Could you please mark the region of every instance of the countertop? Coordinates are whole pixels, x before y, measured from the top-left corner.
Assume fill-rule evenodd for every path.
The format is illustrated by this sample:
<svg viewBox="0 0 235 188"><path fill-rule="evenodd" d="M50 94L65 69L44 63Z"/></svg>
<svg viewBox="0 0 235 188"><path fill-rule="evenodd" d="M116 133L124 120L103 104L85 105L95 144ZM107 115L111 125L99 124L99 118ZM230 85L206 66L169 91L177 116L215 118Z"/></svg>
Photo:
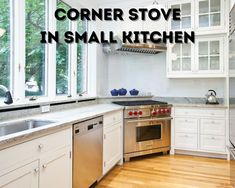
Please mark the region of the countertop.
<svg viewBox="0 0 235 188"><path fill-rule="evenodd" d="M191 103L173 103L173 105L172 103L173 107L191 107L206 108L226 108L224 109L228 108L228 106L224 104L218 104L214 105L206 104L197 104L193 103L195 104Z"/></svg>
<svg viewBox="0 0 235 188"><path fill-rule="evenodd" d="M1 124L22 120L30 119L34 119L47 120L54 121L55 123L40 127L8 135L4 136L0 136L0 150L4 149L8 147L34 139L42 136L47 135L62 129L69 128L73 123L85 120L94 117L103 115L110 112L119 110L123 109L123 107L118 105L112 104L99 104L95 105L92 105L84 107L75 108L73 109L56 112L37 115L36 116L32 116L29 118L23 118L10 121L1 122Z"/></svg>

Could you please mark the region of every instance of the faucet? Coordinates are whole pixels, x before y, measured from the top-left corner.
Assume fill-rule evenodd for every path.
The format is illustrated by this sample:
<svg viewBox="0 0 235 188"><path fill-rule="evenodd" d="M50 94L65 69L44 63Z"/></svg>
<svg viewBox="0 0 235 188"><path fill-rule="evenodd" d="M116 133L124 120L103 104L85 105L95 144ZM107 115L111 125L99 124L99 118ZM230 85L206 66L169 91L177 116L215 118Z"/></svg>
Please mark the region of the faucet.
<svg viewBox="0 0 235 188"><path fill-rule="evenodd" d="M10 92L4 85L0 85L0 90L3 90L5 93L5 98L4 103L7 104L8 104L8 105L13 103L12 97Z"/></svg>

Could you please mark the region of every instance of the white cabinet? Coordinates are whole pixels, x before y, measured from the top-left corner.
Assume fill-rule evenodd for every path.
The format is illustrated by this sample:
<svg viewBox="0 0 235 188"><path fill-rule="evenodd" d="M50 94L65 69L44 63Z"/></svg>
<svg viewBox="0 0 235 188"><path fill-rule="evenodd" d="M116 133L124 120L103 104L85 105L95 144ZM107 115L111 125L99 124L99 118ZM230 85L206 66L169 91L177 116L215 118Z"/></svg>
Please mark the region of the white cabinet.
<svg viewBox="0 0 235 188"><path fill-rule="evenodd" d="M188 0L182 0L178 1L173 1L168 4L168 7L174 9L180 9L181 11L181 20L177 20L177 21L172 19L172 17L170 21L168 21L169 25L168 26L169 30L190 30L194 28L194 1Z"/></svg>
<svg viewBox="0 0 235 188"><path fill-rule="evenodd" d="M70 152L71 152L69 147L67 147L45 154L46 155L41 158L40 163L41 165L40 170L41 168L40 175L40 187L43 188L53 187L60 188L67 188L71 187L71 157Z"/></svg>
<svg viewBox="0 0 235 188"><path fill-rule="evenodd" d="M123 111L116 111L118 112L114 112L104 115L104 122L103 141L103 175L105 174L114 166L119 162L122 162L123 156Z"/></svg>
<svg viewBox="0 0 235 188"><path fill-rule="evenodd" d="M173 132L174 144L172 148L180 150L185 150L201 152L226 154L226 109L206 108L192 108L174 107L174 118L173 122L174 128Z"/></svg>
<svg viewBox="0 0 235 188"><path fill-rule="evenodd" d="M0 188L38 188L39 186L39 175L38 177L39 171L39 163L38 161L34 161L32 162L16 168L13 167L13 169L4 172L4 174L1 174L0 177Z"/></svg>
<svg viewBox="0 0 235 188"><path fill-rule="evenodd" d="M71 177L72 170L71 166L72 162L71 158L72 140L72 132L71 128L64 130L35 139L0 151L0 188L14 188L18 187L27 188L46 188L50 187L67 188L71 188L72 176Z"/></svg>
<svg viewBox="0 0 235 188"><path fill-rule="evenodd" d="M206 31L215 32L226 32L225 23L225 18L227 18L227 13L225 9L227 7L226 2L227 4L227 0L196 0L196 18L195 16L196 24L196 31L200 32L202 33Z"/></svg>
<svg viewBox="0 0 235 188"><path fill-rule="evenodd" d="M168 44L168 59L167 57L168 65L168 70L167 75L169 78L180 77L226 77L225 70L226 66L225 66L228 61L225 55L226 45L226 37L222 36L207 36L201 37L196 38L195 44L190 43L188 44L176 44L172 46Z"/></svg>

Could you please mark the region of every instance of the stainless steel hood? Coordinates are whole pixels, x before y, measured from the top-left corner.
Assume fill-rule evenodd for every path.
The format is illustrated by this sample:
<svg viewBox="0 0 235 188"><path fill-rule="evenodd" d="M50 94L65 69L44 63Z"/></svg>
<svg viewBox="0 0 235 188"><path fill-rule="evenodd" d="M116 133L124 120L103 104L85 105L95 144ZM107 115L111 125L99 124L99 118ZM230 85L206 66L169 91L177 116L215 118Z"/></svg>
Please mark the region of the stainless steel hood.
<svg viewBox="0 0 235 188"><path fill-rule="evenodd" d="M148 54L157 54L166 51L166 49L167 49L165 44L156 44L152 43L149 41L146 43L132 43L134 44L128 43L123 43L119 36L115 36L115 38L113 39L117 40L117 43L113 44L107 43L109 44L103 44L103 49L104 53L109 54L129 53L133 53Z"/></svg>

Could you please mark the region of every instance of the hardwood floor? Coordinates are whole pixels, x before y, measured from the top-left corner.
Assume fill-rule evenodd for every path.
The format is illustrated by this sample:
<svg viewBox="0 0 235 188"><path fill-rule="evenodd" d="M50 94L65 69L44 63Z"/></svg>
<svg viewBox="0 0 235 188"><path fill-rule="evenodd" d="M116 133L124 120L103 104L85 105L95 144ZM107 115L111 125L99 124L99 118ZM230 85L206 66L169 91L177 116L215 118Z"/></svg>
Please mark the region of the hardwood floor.
<svg viewBox="0 0 235 188"><path fill-rule="evenodd" d="M126 163L122 166L117 166L106 176L103 179L95 188L232 188L230 177L231 171L235 172L235 164L226 160L220 159L216 159L181 155L169 156L171 155L159 156L154 155L146 157L134 159L130 162Z"/></svg>

